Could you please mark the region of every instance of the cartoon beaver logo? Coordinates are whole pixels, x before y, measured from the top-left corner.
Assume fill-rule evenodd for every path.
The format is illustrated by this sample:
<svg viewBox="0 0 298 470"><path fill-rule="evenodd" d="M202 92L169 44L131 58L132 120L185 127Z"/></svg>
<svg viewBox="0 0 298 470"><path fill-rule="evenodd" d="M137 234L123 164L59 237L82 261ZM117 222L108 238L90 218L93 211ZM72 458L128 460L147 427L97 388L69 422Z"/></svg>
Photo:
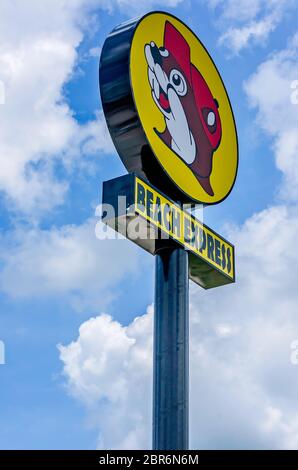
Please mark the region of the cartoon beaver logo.
<svg viewBox="0 0 298 470"><path fill-rule="evenodd" d="M164 143L176 153L190 168L206 193L211 196L215 195L210 183L210 177L212 170L213 154L220 144L222 132L217 100L213 96L206 82L197 68L190 61L190 47L184 38L170 22L166 21L164 33L164 47L158 47L153 41L145 45L145 55L148 66L148 76L153 98L156 105L164 116L166 127L163 133L154 128L154 130Z"/></svg>

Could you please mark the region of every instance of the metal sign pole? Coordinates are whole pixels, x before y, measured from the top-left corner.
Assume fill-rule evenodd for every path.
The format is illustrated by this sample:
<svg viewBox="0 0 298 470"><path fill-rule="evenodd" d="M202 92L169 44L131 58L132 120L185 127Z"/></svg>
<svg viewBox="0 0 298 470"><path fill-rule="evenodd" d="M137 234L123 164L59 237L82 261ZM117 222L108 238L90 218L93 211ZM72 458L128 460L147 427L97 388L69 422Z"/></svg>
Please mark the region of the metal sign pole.
<svg viewBox="0 0 298 470"><path fill-rule="evenodd" d="M189 293L188 252L178 246L171 246L169 241L160 241L160 245L156 251L155 280L155 306L154 329L154 357L153 386L153 450L187 450L189 433Z"/></svg>

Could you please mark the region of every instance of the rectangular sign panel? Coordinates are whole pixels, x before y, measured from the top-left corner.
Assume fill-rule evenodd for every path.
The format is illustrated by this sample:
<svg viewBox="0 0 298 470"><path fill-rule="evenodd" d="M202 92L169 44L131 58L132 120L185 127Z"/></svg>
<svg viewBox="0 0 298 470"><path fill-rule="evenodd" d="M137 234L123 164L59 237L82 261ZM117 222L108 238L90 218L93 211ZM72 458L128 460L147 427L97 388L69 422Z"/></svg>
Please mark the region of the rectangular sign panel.
<svg viewBox="0 0 298 470"><path fill-rule="evenodd" d="M192 280L205 288L209 288L235 282L234 246L214 231L202 223L181 206L167 197L151 185L134 175L127 175L104 183L103 200L104 207L103 222L113 228L151 253L155 253L156 242L158 238L170 238L189 252L189 275Z"/></svg>
<svg viewBox="0 0 298 470"><path fill-rule="evenodd" d="M189 213L167 198L136 176L135 181L135 212L143 216L152 224L167 234L173 239L182 244L185 248L220 270L233 280L234 276L233 256L234 252L234 247L212 230L203 224Z"/></svg>

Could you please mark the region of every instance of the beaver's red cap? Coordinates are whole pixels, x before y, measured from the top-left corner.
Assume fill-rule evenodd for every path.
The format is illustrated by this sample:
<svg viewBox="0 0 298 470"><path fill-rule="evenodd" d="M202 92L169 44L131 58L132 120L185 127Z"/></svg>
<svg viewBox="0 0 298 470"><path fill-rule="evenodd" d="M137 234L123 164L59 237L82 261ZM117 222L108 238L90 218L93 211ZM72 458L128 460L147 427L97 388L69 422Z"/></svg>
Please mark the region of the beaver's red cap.
<svg viewBox="0 0 298 470"><path fill-rule="evenodd" d="M190 53L190 46L182 35L168 20L165 25L164 40L164 47L172 54L190 85L192 87L197 109L206 134L210 142L211 146L215 149L218 147L221 137L221 123L219 113L212 94L206 82L203 77L193 64L191 64ZM211 133L203 116L203 110L206 109L213 111L215 115L217 124L215 132Z"/></svg>

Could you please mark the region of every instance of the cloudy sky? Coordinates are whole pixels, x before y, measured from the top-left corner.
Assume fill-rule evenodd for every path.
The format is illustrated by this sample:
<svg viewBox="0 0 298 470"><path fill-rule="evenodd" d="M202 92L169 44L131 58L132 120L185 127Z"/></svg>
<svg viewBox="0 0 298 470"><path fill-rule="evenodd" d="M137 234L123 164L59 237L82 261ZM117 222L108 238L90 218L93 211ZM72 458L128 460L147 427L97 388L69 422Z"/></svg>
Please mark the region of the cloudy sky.
<svg viewBox="0 0 298 470"><path fill-rule="evenodd" d="M114 26L130 18L153 9L161 9L176 14L194 30L209 50L222 74L234 108L240 144L240 168L234 190L225 203L204 210L204 220L236 245L237 284L206 291L191 283L190 340L191 387L190 398L191 447L202 449L227 448L298 449L298 353L298 250L298 92L298 55L297 2L293 0L42 0L0 0L0 351L5 348L5 364L0 364L0 447L6 449L71 448L151 448L151 430L153 258L126 240L98 240L95 235L96 209L101 200L102 181L124 174L125 170L116 154L106 129L98 93L98 59L105 37Z"/></svg>

